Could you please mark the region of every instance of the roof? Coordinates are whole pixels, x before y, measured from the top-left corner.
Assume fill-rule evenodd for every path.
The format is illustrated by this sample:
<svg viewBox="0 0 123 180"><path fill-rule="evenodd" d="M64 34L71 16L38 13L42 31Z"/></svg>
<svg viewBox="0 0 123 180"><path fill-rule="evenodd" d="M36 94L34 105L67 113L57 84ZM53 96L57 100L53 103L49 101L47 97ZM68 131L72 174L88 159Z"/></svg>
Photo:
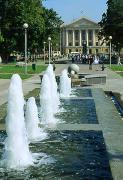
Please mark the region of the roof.
<svg viewBox="0 0 123 180"><path fill-rule="evenodd" d="M100 28L100 27L97 22L94 21L86 17L82 17L78 19L73 21L73 22L67 24L63 23L65 24L62 24L61 29L62 27L67 28L72 27L72 28L76 27L74 28L79 27L79 28L82 27L91 27Z"/></svg>

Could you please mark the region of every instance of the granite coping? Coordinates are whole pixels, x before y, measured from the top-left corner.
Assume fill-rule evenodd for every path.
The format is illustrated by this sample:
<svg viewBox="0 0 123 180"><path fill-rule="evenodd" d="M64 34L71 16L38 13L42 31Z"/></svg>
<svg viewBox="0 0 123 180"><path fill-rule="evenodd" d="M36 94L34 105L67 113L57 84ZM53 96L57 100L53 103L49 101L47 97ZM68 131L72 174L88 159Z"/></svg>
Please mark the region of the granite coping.
<svg viewBox="0 0 123 180"><path fill-rule="evenodd" d="M102 130L106 146L109 157L109 160L113 178L115 179L113 180L123 180L123 169L122 171L123 165L123 121L115 106L109 97L105 95L104 91L101 89L92 89L92 93L95 103L96 111L98 120Z"/></svg>

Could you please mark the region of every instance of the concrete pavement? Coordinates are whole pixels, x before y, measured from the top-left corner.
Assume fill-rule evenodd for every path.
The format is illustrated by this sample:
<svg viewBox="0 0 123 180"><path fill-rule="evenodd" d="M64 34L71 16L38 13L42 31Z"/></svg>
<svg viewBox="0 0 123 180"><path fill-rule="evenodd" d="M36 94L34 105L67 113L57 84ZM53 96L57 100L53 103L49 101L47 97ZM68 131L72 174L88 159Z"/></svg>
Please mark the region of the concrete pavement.
<svg viewBox="0 0 123 180"><path fill-rule="evenodd" d="M105 141L106 148L109 156L109 160L113 178L115 180L122 180L123 178L123 173L122 169L123 165L123 133L123 122L120 115L119 114L111 100L104 94L103 90L106 91L111 91L119 93L122 95L123 93L123 77L122 77L114 72L107 68L106 67L104 71L101 71L101 69L100 65L93 65L93 69L91 70L90 71L88 65L79 65L80 69L80 73L95 74L106 74L107 78L106 84L100 85L102 84L99 84L89 87L92 88L92 98L94 99L96 108L96 113L98 118L99 124L58 124L56 130L83 130L87 130L102 131ZM33 77L23 81L23 90L25 95L30 91L36 88L40 88L40 79L39 75L34 75ZM7 100L7 93L10 81L11 80L0 80L0 104L5 103ZM61 65L56 65L56 74L60 74L62 70L66 68L67 69L69 65L67 64L63 64ZM0 129L4 129L5 128L3 124L1 124ZM90 99L90 96L86 98Z"/></svg>
<svg viewBox="0 0 123 180"><path fill-rule="evenodd" d="M103 71L101 71L101 65L93 65L92 70L89 70L89 66L88 65L78 64L78 65L80 69L80 73L95 74L106 74L107 76L107 80L106 84L101 85L101 84L94 85L93 87L97 88L101 88L105 91L111 91L116 92L122 95L123 97L123 77L122 77L116 73L112 71L108 68L104 68L106 69ZM40 86L40 79L39 75L34 75L34 76L26 80L23 80L23 88L24 94L25 96L28 92L34 90L32 89L39 88ZM10 80L8 80L0 79L0 105L4 104L7 100L7 96L9 84L10 84ZM55 73L58 74L60 74L63 69L68 68L69 64L56 64L56 69Z"/></svg>
<svg viewBox="0 0 123 180"><path fill-rule="evenodd" d="M101 88L105 91L109 91L116 92L122 95L123 93L123 77L122 77L118 74L117 73L112 71L111 71L107 66L103 72L101 69L101 65L94 65L92 66L92 70L89 70L89 66L87 65L80 64L78 65L80 69L80 73L87 74L85 73L90 74L101 74L99 75L103 74L107 76L106 80L106 84L99 84L92 86L96 88ZM60 73L62 69L66 67L66 68L70 65L66 64L68 65L56 65L56 73Z"/></svg>

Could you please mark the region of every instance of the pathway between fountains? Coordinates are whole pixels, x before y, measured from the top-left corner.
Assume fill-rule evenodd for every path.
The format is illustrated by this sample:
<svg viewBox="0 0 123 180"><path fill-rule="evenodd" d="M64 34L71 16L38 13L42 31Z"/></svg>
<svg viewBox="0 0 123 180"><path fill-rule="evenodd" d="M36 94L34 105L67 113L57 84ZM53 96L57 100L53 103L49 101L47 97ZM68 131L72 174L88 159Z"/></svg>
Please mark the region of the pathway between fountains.
<svg viewBox="0 0 123 180"><path fill-rule="evenodd" d="M61 103L63 107L66 111L61 113L56 115L57 118L61 118L61 114L64 120L63 123L58 124L56 128L49 128L50 138L43 142L35 144L36 145L31 144L30 147L33 152L38 149L45 153L50 155L48 157L42 153L41 155L44 159L45 162L41 162L42 166L42 169L35 168L29 169L21 176L22 180L26 174L27 176L29 170L32 174L29 176L31 180L35 178L40 179L41 176L43 180L44 179L54 179L54 173L57 180L58 179L88 179L93 178L91 179L97 180L101 178L107 180L114 179L118 180L123 179L123 171L122 173L123 161L123 122L119 114L114 105L108 96L106 96L102 89L98 88L78 88L76 95L69 98L62 98ZM0 127L4 130L4 125ZM83 112L86 115L83 118ZM87 109L83 106L86 105ZM84 91L86 93L80 93ZM50 167L52 163L52 169ZM44 170L45 166L47 168ZM79 96L79 92L81 95Z"/></svg>
<svg viewBox="0 0 123 180"><path fill-rule="evenodd" d="M89 123L90 124L83 123L85 124L79 123L70 123L58 124L57 128L53 129L49 129L49 131L72 132L70 131L77 132L92 132L99 133L101 132L104 139L105 144L108 157L111 170L111 173L114 180L122 180L123 178L123 173L122 169L123 165L123 142L122 144L123 138L123 122L116 108L108 96L106 96L102 89L100 89L92 88L92 97L81 97L79 98L75 97L70 99L79 99L88 100L93 99L95 103L97 119L98 119L98 123L97 124L93 124ZM111 177L107 177L106 179L111 179Z"/></svg>

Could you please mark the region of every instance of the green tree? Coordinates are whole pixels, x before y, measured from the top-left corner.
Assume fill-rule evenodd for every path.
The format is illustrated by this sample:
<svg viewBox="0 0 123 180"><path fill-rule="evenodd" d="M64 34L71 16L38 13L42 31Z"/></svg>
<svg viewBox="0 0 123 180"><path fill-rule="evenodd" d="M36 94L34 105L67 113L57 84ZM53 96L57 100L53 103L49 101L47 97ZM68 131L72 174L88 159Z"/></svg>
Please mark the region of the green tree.
<svg viewBox="0 0 123 180"><path fill-rule="evenodd" d="M53 44L53 47L58 48L57 46L59 45L60 39L60 27L63 22L56 12L57 11L55 11L52 9L48 9L44 7L43 9L44 14L43 18L44 16L44 21L45 25L44 28L43 37L42 37L44 41L47 41L48 36L50 36L52 40Z"/></svg>
<svg viewBox="0 0 123 180"><path fill-rule="evenodd" d="M0 32L0 45L4 40L4 39L1 33L1 30Z"/></svg>
<svg viewBox="0 0 123 180"><path fill-rule="evenodd" d="M49 35L51 37L54 42L54 43L58 42L59 33L59 29L60 25L62 22L60 18L57 14L53 9L47 9L42 5L42 1L38 0L1 0L0 3L0 22L1 32L0 39L5 39L0 41L0 54L2 57L3 61L7 61L8 58L11 52L15 51L24 52L24 33L23 24L27 22L29 26L28 31L28 49L33 53L39 51L43 48L43 41L47 41Z"/></svg>
<svg viewBox="0 0 123 180"><path fill-rule="evenodd" d="M38 43L40 34L43 32L44 25L43 16L42 6L41 5L40 0L11 0L7 1L1 1L2 6L0 6L3 10L1 12L0 16L2 16L0 26L1 24L1 33L4 39L4 40L0 45L0 53L4 61L8 59L8 57L13 50L16 51L24 51L24 32L23 25L25 22L29 24L28 33L28 48L32 50L33 50Z"/></svg>
<svg viewBox="0 0 123 180"><path fill-rule="evenodd" d="M123 46L123 0L108 0L107 3L108 9L107 7L107 12L102 15L102 19L99 23L102 28L101 33L100 31L100 35L102 35L106 37L107 40L109 36L112 36L112 43L115 45L116 49L120 51L120 50Z"/></svg>

